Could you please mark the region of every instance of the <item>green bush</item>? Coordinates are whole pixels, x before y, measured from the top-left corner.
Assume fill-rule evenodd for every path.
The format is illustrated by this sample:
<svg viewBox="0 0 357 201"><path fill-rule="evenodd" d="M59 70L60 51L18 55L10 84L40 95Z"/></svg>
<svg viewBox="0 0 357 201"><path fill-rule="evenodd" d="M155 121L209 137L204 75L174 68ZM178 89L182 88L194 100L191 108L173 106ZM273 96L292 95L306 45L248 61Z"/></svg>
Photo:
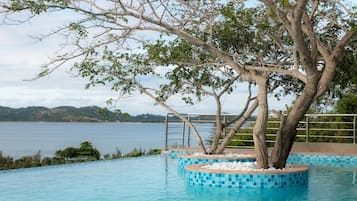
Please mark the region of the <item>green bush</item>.
<svg viewBox="0 0 357 201"><path fill-rule="evenodd" d="M68 147L62 150L57 150L54 157L45 157L41 160L41 153L39 150L34 156L24 156L16 160L9 156L3 156L3 154L0 150L0 170L12 169L34 167L63 164L70 163L74 163L87 161L100 160L100 154L98 150L94 148L90 142L82 142L79 148L72 147ZM122 155L121 151L117 148L115 152L112 155L108 154L104 155L104 159L113 159L120 158L137 157L147 155L154 155L161 154L161 149L150 149L147 153L140 148L135 148L130 152Z"/></svg>
<svg viewBox="0 0 357 201"><path fill-rule="evenodd" d="M70 162L77 161L84 161L99 160L100 158L100 152L92 146L92 143L91 143L87 141L81 143L79 148L71 147L69 147L63 150L59 150L55 152L55 156L58 158L63 159L66 161L72 161Z"/></svg>
<svg viewBox="0 0 357 201"><path fill-rule="evenodd" d="M145 154L148 155L157 155L161 154L161 149L151 149Z"/></svg>
<svg viewBox="0 0 357 201"><path fill-rule="evenodd" d="M122 157L122 154L119 148L116 148L116 150L112 155L112 159L114 159Z"/></svg>
<svg viewBox="0 0 357 201"><path fill-rule="evenodd" d="M143 151L140 147L139 149L135 148L132 150L132 151L122 156L125 158L130 157L137 157L145 155L145 151Z"/></svg>
<svg viewBox="0 0 357 201"><path fill-rule="evenodd" d="M11 169L12 169L12 168L14 165L14 161L12 157L8 156L3 156L3 154L0 150L0 170Z"/></svg>

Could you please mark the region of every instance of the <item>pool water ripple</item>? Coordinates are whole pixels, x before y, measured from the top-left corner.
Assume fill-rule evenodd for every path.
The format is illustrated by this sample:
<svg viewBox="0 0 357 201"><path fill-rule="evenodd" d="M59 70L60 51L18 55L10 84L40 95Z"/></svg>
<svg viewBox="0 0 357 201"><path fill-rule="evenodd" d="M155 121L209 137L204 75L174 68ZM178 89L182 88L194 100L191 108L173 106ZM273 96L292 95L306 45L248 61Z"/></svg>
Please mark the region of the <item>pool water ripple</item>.
<svg viewBox="0 0 357 201"><path fill-rule="evenodd" d="M212 201L216 200L225 201L264 201L269 200L280 201L335 201L355 201L357 196L357 186L355 180L357 168L323 167L317 167L311 166L309 176L309 185L301 188L289 188L281 190L258 189L254 190L226 189L194 187L186 184L184 175L178 168L177 160L164 156L157 156L94 162L86 163L14 170L0 172L0 201L7 201L179 201Z"/></svg>

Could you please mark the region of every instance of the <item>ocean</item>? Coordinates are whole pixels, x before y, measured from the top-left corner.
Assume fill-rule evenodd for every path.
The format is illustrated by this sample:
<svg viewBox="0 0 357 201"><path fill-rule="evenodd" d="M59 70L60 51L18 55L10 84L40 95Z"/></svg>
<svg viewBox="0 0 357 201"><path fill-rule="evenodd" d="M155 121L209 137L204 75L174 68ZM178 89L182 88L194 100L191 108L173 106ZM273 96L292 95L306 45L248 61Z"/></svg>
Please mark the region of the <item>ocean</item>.
<svg viewBox="0 0 357 201"><path fill-rule="evenodd" d="M129 152L135 148L140 148L147 150L157 148L162 149L165 145L165 123L89 123L67 122L0 122L0 151L6 156L8 155L12 157L17 158L27 155L33 155L40 151L42 156L54 156L54 151L72 146L77 148L81 142L88 141L92 143L94 147L98 149L102 155L115 152L117 148L123 153ZM182 124L178 123L170 127L170 133L175 134L176 132L176 137L170 137L169 145L181 145L181 140ZM197 124L198 129L202 134L202 139L208 139L212 128L212 124ZM191 135L191 146L195 147L197 144Z"/></svg>

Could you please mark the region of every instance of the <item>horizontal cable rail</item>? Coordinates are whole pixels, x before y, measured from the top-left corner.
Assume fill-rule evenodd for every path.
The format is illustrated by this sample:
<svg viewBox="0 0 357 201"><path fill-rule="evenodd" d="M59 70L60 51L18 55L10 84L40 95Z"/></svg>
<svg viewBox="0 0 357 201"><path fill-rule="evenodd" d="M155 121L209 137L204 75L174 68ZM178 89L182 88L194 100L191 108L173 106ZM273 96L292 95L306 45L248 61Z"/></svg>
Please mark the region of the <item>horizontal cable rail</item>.
<svg viewBox="0 0 357 201"><path fill-rule="evenodd" d="M356 144L357 114L306 114L303 119L299 122L297 129L297 134L295 140L299 142L349 143ZM188 125L173 114L168 113L166 117L165 136L165 149L172 147L191 147L192 141L195 141L191 129ZM215 115L209 114L181 114L193 124L199 132L207 146L212 142L212 138L216 128L215 124ZM235 136L227 147L230 148L253 147L254 145L252 133L256 117L252 115L238 131ZM267 146L273 146L277 132L281 121L272 115L267 122L266 137ZM222 114L222 124L226 123L238 116L237 115L231 114ZM231 125L223 129L222 138L226 135L232 127Z"/></svg>

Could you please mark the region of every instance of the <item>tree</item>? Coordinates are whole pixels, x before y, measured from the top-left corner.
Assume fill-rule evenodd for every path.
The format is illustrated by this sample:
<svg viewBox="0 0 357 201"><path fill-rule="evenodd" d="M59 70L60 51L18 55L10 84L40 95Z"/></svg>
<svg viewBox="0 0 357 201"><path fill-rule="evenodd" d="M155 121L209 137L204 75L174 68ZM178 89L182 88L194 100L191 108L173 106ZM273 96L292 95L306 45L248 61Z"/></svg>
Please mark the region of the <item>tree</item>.
<svg viewBox="0 0 357 201"><path fill-rule="evenodd" d="M336 102L335 100L343 99L345 95L352 94L356 94L357 92L357 50L356 52L357 46L357 40L353 38L349 43L344 50L342 54L340 59L337 64L336 73L329 89L324 98L330 103L334 104Z"/></svg>
<svg viewBox="0 0 357 201"><path fill-rule="evenodd" d="M272 151L271 162L274 166L279 168L284 167L295 137L297 132L296 128L299 121L304 115L314 101L325 93L335 74L337 67L338 60L342 54L345 46L356 37L356 26L352 18L353 12L342 5L341 2L322 2L316 1L312 2L300 0L293 3L286 2L289 5L281 5L272 1L263 1L266 5L273 9L279 20L287 31L294 43L295 64L296 70L300 69L304 71L303 79L298 78L305 84L300 94L296 99L294 104L291 110L287 116L281 115L281 125L278 132L277 141ZM323 34L331 34L327 38ZM328 15L335 16L333 19ZM348 15L347 19L344 14Z"/></svg>
<svg viewBox="0 0 357 201"><path fill-rule="evenodd" d="M104 121L108 121L109 117L109 110L105 107L103 108L98 109L98 112L102 117Z"/></svg>
<svg viewBox="0 0 357 201"><path fill-rule="evenodd" d="M63 158L68 161L69 160L71 160L77 157L78 157L78 152L77 154L78 150L77 152L78 149L74 147L69 147L65 148L63 151L59 152L62 154L60 155L62 159ZM56 152L57 154L57 151Z"/></svg>
<svg viewBox="0 0 357 201"><path fill-rule="evenodd" d="M77 33L77 37L74 44L78 48L78 53L60 55L57 60L52 61L49 65L55 65L55 69L58 62L65 62L74 58L84 57L83 62L74 63L74 68L84 77L89 77L90 82L87 86L93 86L98 84L113 83L113 90L121 91L121 95L129 94L136 90L153 98L156 103L161 105L178 116L190 126L194 133L198 142L205 153L222 153L228 140L225 140L219 148L219 138L223 130L221 123L221 97L228 93L232 93L235 84L240 78L233 70L226 67L224 63L217 62L199 46L191 42L178 38L165 42L164 36L153 43L143 42L142 50L147 51L146 55L143 54L113 51L111 45L119 40L123 42L130 42L132 32L130 27L125 28L124 33L128 32L125 37L119 37L108 32L115 32L116 28L110 26L123 26L111 20L98 18L93 20L108 23L109 27L103 27L99 26L98 29L103 29L105 36L112 39L106 38L93 46L85 47L80 47L80 41L88 39L89 32L87 28L86 20L76 23L72 23L63 29ZM212 96L216 102L217 113L216 117L217 127L216 133L210 150L207 151L198 132L193 124L183 115L176 111L165 102L169 97L178 94L182 94L184 102L193 104L193 95L199 101L206 96ZM21 3L17 2L12 4L8 9L16 10L29 9L35 14L54 8L78 10L66 2L50 5L52 2L45 2L27 1ZM243 110L242 114L238 115L237 122L231 133L226 139L231 139L235 131L239 128L255 109L257 104L252 102L250 109L247 108L256 97L247 96L247 102ZM162 84L155 89L153 86L145 86L140 78L144 76L156 79L163 78ZM156 70L160 65L171 66L176 67L164 75L159 75ZM45 76L54 69L50 69L47 65L44 70L39 76ZM229 45L227 38L222 38L222 45ZM249 10L245 13L251 16L254 14L254 10ZM126 17L120 17L123 24L127 23ZM218 7L220 10L225 11L229 15L228 9ZM197 33L203 38L207 38L207 34L203 34ZM244 44L247 39L242 39L238 44ZM98 49L104 48L104 51L98 53ZM212 19L218 15L213 13ZM188 60L187 54L193 58ZM245 16L243 12L236 13ZM210 7L211 12L215 7ZM170 83L165 84L169 79ZM205 9L209 9L206 4ZM216 30L222 32L226 30ZM151 30L150 27L145 30ZM236 32L241 29L235 29Z"/></svg>
<svg viewBox="0 0 357 201"><path fill-rule="evenodd" d="M95 158L93 159L99 160L100 158L100 152L98 150L93 147L91 142L86 141L81 143L79 148L77 150L76 157L83 157L87 159L90 159Z"/></svg>
<svg viewBox="0 0 357 201"><path fill-rule="evenodd" d="M278 0L261 0L261 4L251 8L244 7L243 1L222 2L210 1L175 1L171 0L151 1L63 1L44 0L40 1L16 0L2 4L3 11L9 14L28 10L33 15L66 10L78 13L82 18L59 29L53 33L67 34L67 39L73 39L71 51L60 55L45 66L39 76L45 76L66 62L74 61L73 67L81 76L90 78L88 86L111 83L112 89L124 95L138 91L149 96L156 102L178 116L193 129L196 139L204 152L207 152L195 127L182 115L165 102L170 96L179 94L190 104L192 94L199 100L204 96L211 96L215 98L217 111L216 118L220 123L220 92L229 93L239 81L252 83L256 86L258 93L255 101L249 97L245 109L232 130L233 134L251 113L258 107L258 114L253 136L257 158L257 167L268 168L268 152L265 144L268 109L267 94L278 87L298 95L289 113L285 115L280 112L275 113L282 119L274 148L271 154L270 162L277 168L284 167L295 137L297 124L309 108L311 104L326 92L338 68L338 60L342 54L346 45L356 37L356 27L353 20L356 12L339 1ZM161 79L161 83L157 88L145 85L148 79ZM224 148L211 147L218 153ZM218 128L215 135L221 132ZM229 141L229 136L223 142Z"/></svg>
<svg viewBox="0 0 357 201"><path fill-rule="evenodd" d="M349 94L345 95L342 99L338 100L335 107L335 111L338 113L343 114L357 114L357 96L356 92L355 94L350 93L352 94Z"/></svg>
<svg viewBox="0 0 357 201"><path fill-rule="evenodd" d="M68 147L63 150L57 150L55 153L55 158L63 159L67 161L76 160L86 160L84 161L91 160L99 160L100 158L100 152L95 148L93 146L91 142L86 141L81 143L79 148L73 147Z"/></svg>

